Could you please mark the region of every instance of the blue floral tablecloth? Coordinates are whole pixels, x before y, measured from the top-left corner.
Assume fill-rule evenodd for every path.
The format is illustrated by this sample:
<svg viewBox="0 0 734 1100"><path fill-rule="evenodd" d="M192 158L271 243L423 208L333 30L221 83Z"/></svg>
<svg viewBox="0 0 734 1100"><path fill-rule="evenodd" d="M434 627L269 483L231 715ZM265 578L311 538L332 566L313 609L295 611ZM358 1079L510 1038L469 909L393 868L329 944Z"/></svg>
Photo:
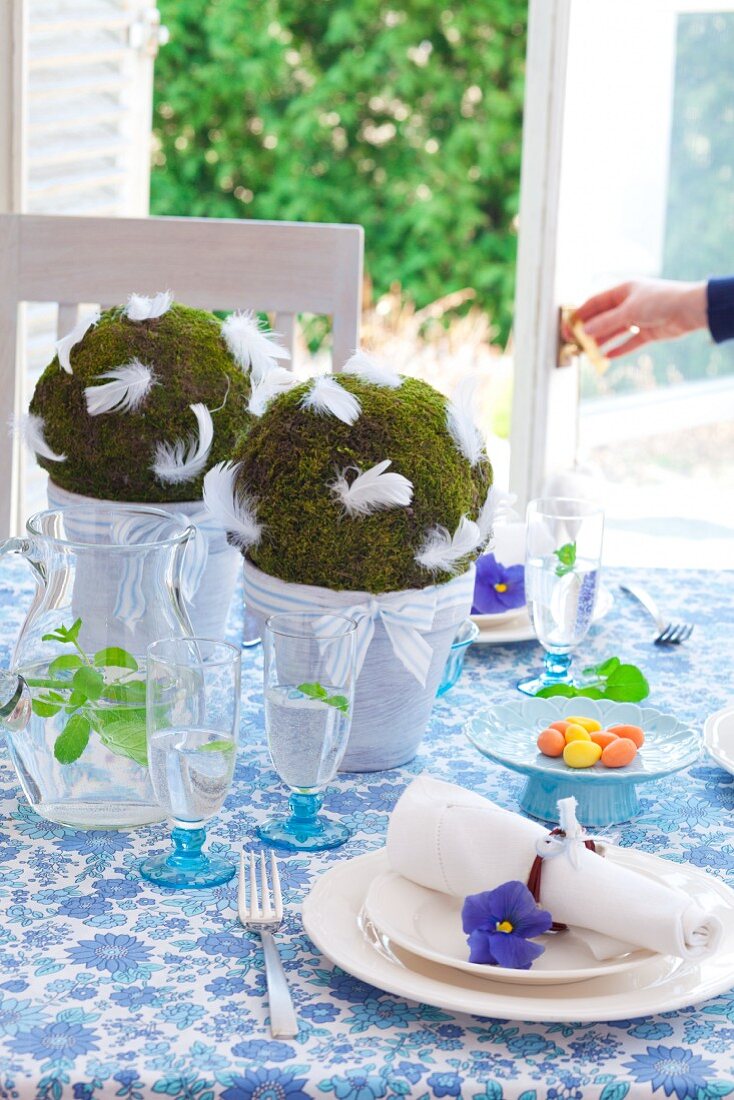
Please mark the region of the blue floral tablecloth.
<svg viewBox="0 0 734 1100"><path fill-rule="evenodd" d="M607 1024L523 1024L461 1016L400 1000L338 971L313 948L300 924L300 904L314 876L337 861L382 846L390 809L409 780L425 768L516 808L521 779L482 759L461 735L462 720L489 700L513 694L515 681L540 664L540 647L529 643L505 647L474 647L460 683L438 703L421 753L411 765L391 772L340 776L326 805L357 832L347 847L322 857L284 859L283 873L288 919L280 939L302 1026L297 1041L270 1040L261 952L236 922L233 885L202 893L163 892L143 883L134 867L141 855L169 844L164 825L127 832L74 831L43 821L22 800L4 749L0 750L0 1098L141 1099L159 1095L185 1100L300 1100L304 1097L368 1100L397 1097L545 1100L666 1096L707 1100L734 1093L734 992L689 1010ZM691 613L700 625L689 645L669 650L650 645L650 624L636 604L616 591L614 608L583 646L587 664L617 654L646 668L652 685L651 701L698 723L734 695L734 574L659 572L635 574L672 611ZM642 814L620 833L620 843L694 865L723 878L734 878L733 778L704 757L685 774L641 788ZM265 749L261 703L262 653L245 649L241 745L233 790L210 831L212 850L231 853L252 839L254 826L285 800ZM32 585L21 563L6 560L0 567L0 664L6 664Z"/></svg>

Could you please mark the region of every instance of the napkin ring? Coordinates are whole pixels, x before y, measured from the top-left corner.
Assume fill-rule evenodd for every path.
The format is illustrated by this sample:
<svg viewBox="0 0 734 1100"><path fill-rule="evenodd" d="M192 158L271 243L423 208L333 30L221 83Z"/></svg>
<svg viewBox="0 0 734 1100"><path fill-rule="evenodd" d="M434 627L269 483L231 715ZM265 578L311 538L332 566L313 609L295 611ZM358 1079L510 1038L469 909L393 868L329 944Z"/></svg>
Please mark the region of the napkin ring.
<svg viewBox="0 0 734 1100"><path fill-rule="evenodd" d="M527 886L536 902L540 905L541 881L542 869L544 861L540 855L535 856L527 882ZM550 932L561 932L567 930L568 926L564 923L553 921L550 928ZM585 847L596 854L597 848L593 840L589 839L583 841ZM565 837L565 830L558 828L552 829L549 835Z"/></svg>

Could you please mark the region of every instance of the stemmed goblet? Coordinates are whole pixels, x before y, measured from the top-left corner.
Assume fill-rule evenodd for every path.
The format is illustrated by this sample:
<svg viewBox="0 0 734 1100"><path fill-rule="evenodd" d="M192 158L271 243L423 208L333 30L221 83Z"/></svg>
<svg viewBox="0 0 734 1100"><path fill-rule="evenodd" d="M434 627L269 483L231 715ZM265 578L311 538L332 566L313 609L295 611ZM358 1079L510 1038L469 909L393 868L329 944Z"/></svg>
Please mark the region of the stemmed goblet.
<svg viewBox="0 0 734 1100"><path fill-rule="evenodd" d="M593 503L582 500L549 497L530 501L527 512L525 584L528 609L535 633L546 651L544 669L541 674L520 682L518 688L527 694L534 695L544 688L562 684L577 687L571 672L572 651L584 639L592 622L599 584L604 522L604 511Z"/></svg>
<svg viewBox="0 0 734 1100"><path fill-rule="evenodd" d="M236 863L204 853L205 823L219 811L229 790L234 769L239 718L241 651L228 643L197 638L156 641L147 649L147 684L146 717L150 774L156 798L172 821L173 852L144 859L138 867L143 877L160 885L175 888L205 888L223 884L235 875Z"/></svg>
<svg viewBox="0 0 734 1100"><path fill-rule="evenodd" d="M344 616L314 613L310 614L277 614L267 620L264 636L264 691L266 732L271 759L278 776L291 788L289 816L275 816L256 830L260 838L273 847L296 851L316 851L337 847L352 835L344 824L318 815L323 799L323 789L335 776L346 748L351 726L355 684L355 622Z"/></svg>

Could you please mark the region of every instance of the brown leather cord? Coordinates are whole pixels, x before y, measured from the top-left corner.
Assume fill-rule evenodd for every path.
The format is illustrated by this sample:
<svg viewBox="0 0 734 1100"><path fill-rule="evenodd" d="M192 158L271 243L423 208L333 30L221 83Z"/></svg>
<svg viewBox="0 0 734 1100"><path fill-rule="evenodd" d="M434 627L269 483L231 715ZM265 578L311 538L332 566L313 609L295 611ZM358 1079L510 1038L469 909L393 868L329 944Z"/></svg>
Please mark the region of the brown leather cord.
<svg viewBox="0 0 734 1100"><path fill-rule="evenodd" d="M541 880L542 867L544 861L542 856L538 855L534 859L527 882L527 886L535 900L537 904L540 904ZM553 921L550 928L551 932L558 932L567 930L567 925L561 922ZM591 851L596 852L596 846L592 840L586 840L583 845ZM549 835L554 836L565 836L565 831L559 828L554 828Z"/></svg>

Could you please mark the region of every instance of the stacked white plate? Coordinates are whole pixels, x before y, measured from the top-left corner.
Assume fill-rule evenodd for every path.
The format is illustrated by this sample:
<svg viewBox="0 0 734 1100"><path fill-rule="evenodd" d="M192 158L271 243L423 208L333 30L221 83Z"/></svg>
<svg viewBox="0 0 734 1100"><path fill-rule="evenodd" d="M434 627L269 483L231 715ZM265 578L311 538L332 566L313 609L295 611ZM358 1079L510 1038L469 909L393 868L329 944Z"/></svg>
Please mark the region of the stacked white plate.
<svg viewBox="0 0 734 1100"><path fill-rule="evenodd" d="M537 1022L592 1022L638 1017L696 1004L734 987L734 891L702 871L648 854L609 846L604 856L686 892L708 906L715 906L725 928L721 943L714 955L693 962L640 950L599 963L581 938L572 931L540 937L546 951L527 972L470 963L460 918L461 900L413 884L390 870L385 849L337 864L318 879L303 905L304 928L320 950L342 969L384 991L455 1012Z"/></svg>

